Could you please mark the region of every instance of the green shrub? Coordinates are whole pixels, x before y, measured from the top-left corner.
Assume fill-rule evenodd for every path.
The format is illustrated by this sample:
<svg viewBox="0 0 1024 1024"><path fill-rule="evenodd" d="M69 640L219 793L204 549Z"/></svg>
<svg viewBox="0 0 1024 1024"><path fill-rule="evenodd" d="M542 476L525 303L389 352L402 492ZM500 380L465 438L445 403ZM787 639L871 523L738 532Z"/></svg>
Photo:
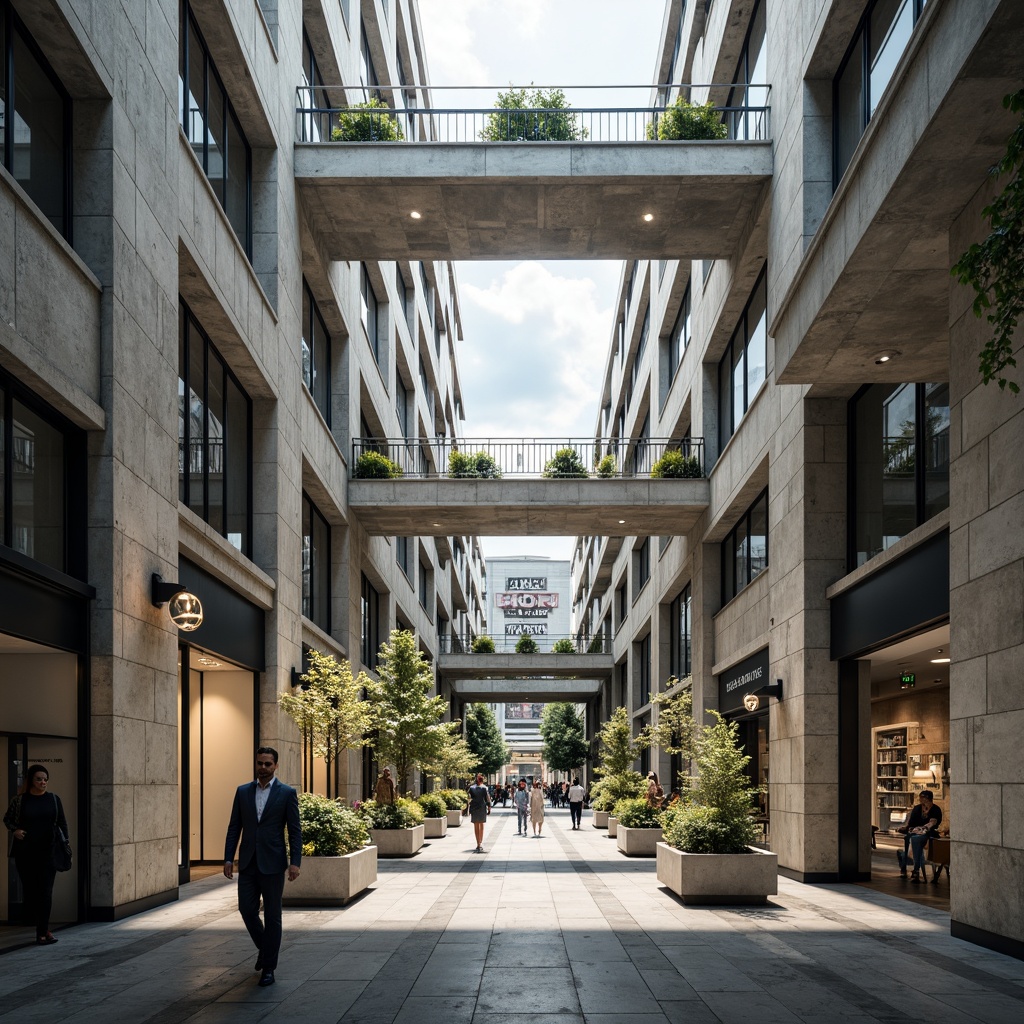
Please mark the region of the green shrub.
<svg viewBox="0 0 1024 1024"><path fill-rule="evenodd" d="M587 654L599 654L604 653L604 638L599 634L592 638L587 648Z"/></svg>
<svg viewBox="0 0 1024 1024"><path fill-rule="evenodd" d="M515 651L518 654L533 654L538 652L539 648L537 643L533 636L528 634L522 634L516 644Z"/></svg>
<svg viewBox="0 0 1024 1024"><path fill-rule="evenodd" d="M752 818L738 818L727 815L720 809L687 803L671 813L671 817L665 828L665 840L670 845L690 853L720 854L747 853L747 846L757 838L758 830Z"/></svg>
<svg viewBox="0 0 1024 1024"><path fill-rule="evenodd" d="M652 478L701 478L703 475L699 460L696 455L684 455L682 451L677 449L666 451L653 465L650 474Z"/></svg>
<svg viewBox="0 0 1024 1024"><path fill-rule="evenodd" d="M371 451L364 452L357 458L355 468L355 477L362 479L378 479L397 478L402 476L402 469L388 457L379 452Z"/></svg>
<svg viewBox="0 0 1024 1024"><path fill-rule="evenodd" d="M612 811L617 803L623 799L642 797L646 793L647 781L641 773L633 771L622 774L609 775L596 781L591 788L592 805L595 810Z"/></svg>
<svg viewBox="0 0 1024 1024"><path fill-rule="evenodd" d="M398 141L403 139L402 131L397 119L393 114L387 113L390 109L387 104L375 97L367 102L356 104L349 110L339 113L339 125L332 130L331 141L350 142Z"/></svg>
<svg viewBox="0 0 1024 1024"><path fill-rule="evenodd" d="M453 449L449 454L448 467L448 476L454 478L473 478L498 479L502 478L502 472L494 458L485 451L480 451L473 453L465 453Z"/></svg>
<svg viewBox="0 0 1024 1024"><path fill-rule="evenodd" d="M408 829L422 823L424 816L422 808L414 801L402 797L393 805L377 803L373 800L367 800L360 805L358 812L369 828L389 830L394 829Z"/></svg>
<svg viewBox="0 0 1024 1024"><path fill-rule="evenodd" d="M418 803L423 810L425 817L434 818L446 817L447 803L443 797L436 791L428 793L422 794L418 799Z"/></svg>
<svg viewBox="0 0 1024 1024"><path fill-rule="evenodd" d="M648 123L646 131L648 140L716 140L725 139L728 134L728 128L710 101L705 104L693 104L680 96L672 106L659 116L656 122Z"/></svg>
<svg viewBox="0 0 1024 1024"><path fill-rule="evenodd" d="M578 453L574 448L564 447L556 451L554 455L545 465L543 476L547 478L588 478L589 474Z"/></svg>
<svg viewBox="0 0 1024 1024"><path fill-rule="evenodd" d="M495 653L495 646L494 641L489 635L478 635L473 640L471 648L472 653L492 654Z"/></svg>
<svg viewBox="0 0 1024 1024"><path fill-rule="evenodd" d="M453 810L462 810L467 806L468 800L467 792L455 789L444 789L436 792L446 803L448 809Z"/></svg>
<svg viewBox="0 0 1024 1024"><path fill-rule="evenodd" d="M556 88L546 91L539 89L528 90L511 88L506 92L499 92L494 111L488 115L487 123L479 135L482 141L570 141L586 139L589 132L579 124L578 115L569 111L564 92Z"/></svg>
<svg viewBox="0 0 1024 1024"><path fill-rule="evenodd" d="M619 800L615 805L612 812L620 825L631 828L662 828L662 811L651 806L645 798L628 798Z"/></svg>
<svg viewBox="0 0 1024 1024"><path fill-rule="evenodd" d="M339 856L353 852L363 847L369 838L366 824L356 812L320 795L305 793L299 795L299 810L303 841L302 850L304 856Z"/></svg>
<svg viewBox="0 0 1024 1024"><path fill-rule="evenodd" d="M574 641L569 638L561 638L555 642L552 648L552 653L561 654L576 654L576 647Z"/></svg>
<svg viewBox="0 0 1024 1024"><path fill-rule="evenodd" d="M602 458L597 462L596 471L599 478L611 478L615 476L617 469L617 461L614 454L609 453Z"/></svg>

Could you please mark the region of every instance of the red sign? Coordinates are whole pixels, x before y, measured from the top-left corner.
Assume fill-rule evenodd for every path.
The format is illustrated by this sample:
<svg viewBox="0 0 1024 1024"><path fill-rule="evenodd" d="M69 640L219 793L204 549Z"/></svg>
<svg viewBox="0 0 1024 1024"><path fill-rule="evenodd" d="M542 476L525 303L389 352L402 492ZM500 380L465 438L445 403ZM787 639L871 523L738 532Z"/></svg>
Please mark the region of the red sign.
<svg viewBox="0 0 1024 1024"><path fill-rule="evenodd" d="M559 594L555 592L495 592L495 604L497 608L506 609L553 609L558 607Z"/></svg>

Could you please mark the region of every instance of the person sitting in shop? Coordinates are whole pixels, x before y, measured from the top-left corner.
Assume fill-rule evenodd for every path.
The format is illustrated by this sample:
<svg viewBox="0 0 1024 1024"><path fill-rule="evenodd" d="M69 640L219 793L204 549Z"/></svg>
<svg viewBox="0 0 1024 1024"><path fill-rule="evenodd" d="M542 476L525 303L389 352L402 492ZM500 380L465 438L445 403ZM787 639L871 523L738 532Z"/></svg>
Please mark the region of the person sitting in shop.
<svg viewBox="0 0 1024 1024"><path fill-rule="evenodd" d="M908 850L912 851L912 873L909 881L917 883L925 881L925 853L929 840L938 833L938 828L942 820L942 810L934 803L932 790L922 790L919 795L919 804L913 808L905 824L895 831L904 833L904 850L897 854L902 878L907 876Z"/></svg>

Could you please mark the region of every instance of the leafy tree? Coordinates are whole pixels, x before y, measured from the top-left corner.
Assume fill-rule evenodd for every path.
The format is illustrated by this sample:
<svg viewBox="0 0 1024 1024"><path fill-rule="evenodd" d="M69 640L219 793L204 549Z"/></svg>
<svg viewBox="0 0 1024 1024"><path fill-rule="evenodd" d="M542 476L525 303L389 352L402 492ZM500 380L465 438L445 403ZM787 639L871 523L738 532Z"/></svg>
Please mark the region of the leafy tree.
<svg viewBox="0 0 1024 1024"><path fill-rule="evenodd" d="M633 771L633 766L642 751L651 745L651 731L646 726L634 739L628 713L626 707L620 706L614 710L610 719L603 724L597 735L600 764L595 769L595 774L602 778L623 776Z"/></svg>
<svg viewBox="0 0 1024 1024"><path fill-rule="evenodd" d="M678 781L682 792L686 792L689 785L690 773L696 749L696 724L692 712L692 690L688 687L670 696L665 693L656 694L651 701L659 706L658 720L652 731L652 741L664 753L681 756L682 768ZM666 684L668 690L679 681L670 676Z"/></svg>
<svg viewBox="0 0 1024 1024"><path fill-rule="evenodd" d="M364 103L359 103L339 114L339 122L332 132L332 141L349 142L388 141L398 141L403 139L403 134L398 121L386 103L375 97Z"/></svg>
<svg viewBox="0 0 1024 1024"><path fill-rule="evenodd" d="M567 112L569 108L564 92L558 88L547 91L510 88L507 92L500 92L494 105L496 110L488 115L487 122L479 137L484 141L577 141L588 138L588 131L579 125L577 114Z"/></svg>
<svg viewBox="0 0 1024 1024"><path fill-rule="evenodd" d="M434 782L442 785L450 779L464 781L472 778L477 768L478 758L463 736L449 733L444 738L436 754L427 758L423 764L424 771Z"/></svg>
<svg viewBox="0 0 1024 1024"><path fill-rule="evenodd" d="M563 654L576 654L576 647L574 641L569 638L561 638L555 642L552 648L552 653Z"/></svg>
<svg viewBox="0 0 1024 1024"><path fill-rule="evenodd" d="M502 737L500 728L492 710L486 704L473 704L467 709L466 720L466 742L474 757L473 766L486 775L494 774L510 761L511 751Z"/></svg>
<svg viewBox="0 0 1024 1024"><path fill-rule="evenodd" d="M705 104L692 104L681 96L654 121L648 123L646 131L648 140L714 140L725 139L728 134L728 128L710 101Z"/></svg>
<svg viewBox="0 0 1024 1024"><path fill-rule="evenodd" d="M516 644L515 651L518 654L533 654L539 651L538 644L532 635L523 633L520 637Z"/></svg>
<svg viewBox="0 0 1024 1024"><path fill-rule="evenodd" d="M300 677L303 688L284 692L279 695L279 706L299 727L306 749L325 759L330 766L341 752L362 746L368 725L366 704L361 700L361 692L371 681L364 672L353 678L351 666L347 660L338 661L332 656L310 649L308 657L310 669Z"/></svg>
<svg viewBox="0 0 1024 1024"><path fill-rule="evenodd" d="M996 379L999 387L1018 395L1020 388L1016 382L999 375L1008 367L1017 367L1013 352L1013 340L1018 321L1024 313L1024 178L1021 173L1024 168L1024 88L1003 98L1003 106L1021 116L1008 141L1005 155L989 172L995 178L1008 173L1010 178L1003 190L982 212L992 231L982 242L971 245L950 271L960 282L975 289L973 312L994 327L995 332L979 353L979 368L984 385Z"/></svg>
<svg viewBox="0 0 1024 1024"><path fill-rule="evenodd" d="M377 680L368 679L366 693L372 749L379 764L393 764L396 769L396 784L400 793L408 792L411 770L436 758L446 736L453 732L454 724L441 722L447 703L442 696L428 696L434 684L432 668L417 647L414 635L406 630L391 630L389 642L381 644Z"/></svg>
<svg viewBox="0 0 1024 1024"><path fill-rule="evenodd" d="M541 718L540 729L544 743L544 759L551 771L572 772L578 769L589 757L589 746L585 738L584 720L577 712L575 705L568 703L553 703L545 705Z"/></svg>
<svg viewBox="0 0 1024 1024"><path fill-rule="evenodd" d="M589 474L578 452L573 447L564 447L556 451L554 455L545 465L542 475L546 478L587 478Z"/></svg>

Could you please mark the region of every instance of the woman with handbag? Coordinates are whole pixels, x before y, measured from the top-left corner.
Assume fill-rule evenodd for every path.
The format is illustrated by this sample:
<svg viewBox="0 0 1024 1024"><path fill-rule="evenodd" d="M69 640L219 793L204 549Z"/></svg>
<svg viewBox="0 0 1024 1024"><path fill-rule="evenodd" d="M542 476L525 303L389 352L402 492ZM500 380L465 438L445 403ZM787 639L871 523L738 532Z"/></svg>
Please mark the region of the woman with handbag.
<svg viewBox="0 0 1024 1024"><path fill-rule="evenodd" d="M60 798L48 791L48 771L43 765L36 764L29 767L24 783L3 817L4 824L12 834L12 854L22 884L25 913L36 926L36 945L49 945L59 941L49 930L53 886L57 869L66 870L70 866L67 823Z"/></svg>

